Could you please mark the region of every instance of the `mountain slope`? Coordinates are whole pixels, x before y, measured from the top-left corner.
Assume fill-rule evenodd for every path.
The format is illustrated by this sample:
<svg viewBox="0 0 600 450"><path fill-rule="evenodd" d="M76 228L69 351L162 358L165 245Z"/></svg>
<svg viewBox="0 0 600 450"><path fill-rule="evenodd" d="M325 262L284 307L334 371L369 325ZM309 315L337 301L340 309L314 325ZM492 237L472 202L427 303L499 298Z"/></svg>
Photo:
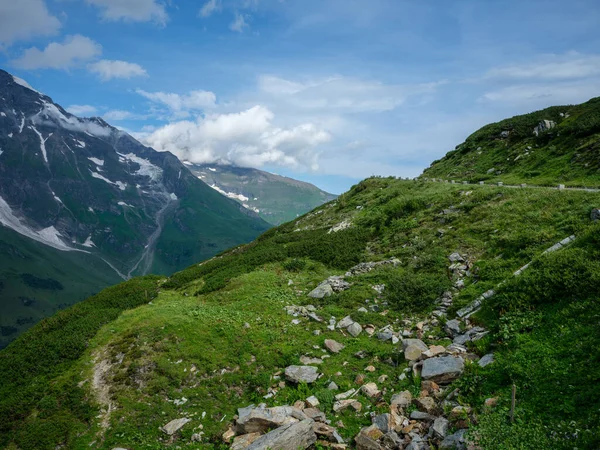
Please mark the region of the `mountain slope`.
<svg viewBox="0 0 600 450"><path fill-rule="evenodd" d="M600 203L600 195L594 192L456 185L376 178L365 180L337 199L294 221L268 231L253 242L170 276L167 282L154 278L135 279L111 288L41 323L0 353L0 444L26 449L81 448L218 448L233 416L249 404L290 405L316 395L318 407L350 447L361 429L375 423L369 439L378 440L389 422L387 414L403 414L396 432L403 445L421 440L435 446L442 440L431 430L432 416L448 417L446 433L475 427L474 436L486 449L597 448L599 444L598 412L600 404L596 284L600 276L598 248L599 223L590 220L590 211ZM451 383L424 381L412 375L411 362L398 352L398 339L418 338L449 353L453 343L446 330L457 311L491 289L498 291L471 318L459 320L460 332L479 330L478 340L469 338L448 357L464 360L464 374ZM283 377L286 367L311 364L322 377L308 384L296 384ZM512 383L517 385L517 422L511 426L507 418ZM333 396L364 385L348 400L353 406L341 411ZM307 296L332 275L341 276L326 283L336 288L320 299ZM170 435L160 429L174 419L184 419L182 430ZM347 316L362 327L356 337L339 322ZM416 400L394 410L400 391L408 391ZM493 352L495 361L485 367L469 362ZM572 234L576 238L552 254L545 251ZM113 308L106 321L98 319L95 310ZM382 438L374 448L397 448ZM529 268L516 278L512 273L527 263ZM329 338L345 346L332 352ZM388 264L354 265L375 262Z"/></svg>
<svg viewBox="0 0 600 450"><path fill-rule="evenodd" d="M63 257L70 261L81 260L78 271L81 277L97 280L80 293L65 287L60 305L69 304L121 279L152 272L168 274L211 256L224 249L251 240L269 225L235 202L220 195L190 173L174 155L145 147L126 133L115 129L99 118L81 119L68 113L48 97L34 90L22 80L0 70L0 223L7 228L36 243L50 266L61 268ZM0 275L4 288L0 310L3 329L8 331L21 330L41 314L40 306L48 298L42 289L33 293L14 271L4 270ZM24 319L11 313L24 300L34 294L37 300L29 306L32 314ZM28 267L45 267L31 253ZM63 285L74 273L66 273L61 278L50 277ZM30 273L39 278L46 278L44 269ZM16 245L12 237L3 243L10 248ZM3 251L2 258L11 256ZM0 339L0 346L7 341Z"/></svg>
<svg viewBox="0 0 600 450"><path fill-rule="evenodd" d="M238 201L248 209L255 211L267 222L277 225L292 220L322 204L335 199L335 195L323 191L311 184L252 168L246 168L222 164L196 164L184 161L185 165L199 178L213 188L225 195Z"/></svg>
<svg viewBox="0 0 600 450"><path fill-rule="evenodd" d="M576 186L598 186L600 173L600 96L580 105L556 106L487 125L474 133L443 158L433 162L423 175L428 177L453 180L482 181L501 181L511 184L528 183L542 185L562 184Z"/></svg>

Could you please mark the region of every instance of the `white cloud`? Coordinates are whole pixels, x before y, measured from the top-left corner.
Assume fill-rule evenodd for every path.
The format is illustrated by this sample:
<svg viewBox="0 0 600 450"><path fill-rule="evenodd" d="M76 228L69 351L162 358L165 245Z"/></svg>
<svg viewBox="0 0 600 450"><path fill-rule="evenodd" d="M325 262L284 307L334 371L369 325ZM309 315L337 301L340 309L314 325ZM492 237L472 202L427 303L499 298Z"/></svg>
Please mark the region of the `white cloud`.
<svg viewBox="0 0 600 450"><path fill-rule="evenodd" d="M10 62L13 66L23 69L39 69L43 68L66 69L80 62L94 58L101 54L102 48L99 44L84 36L78 35L66 36L64 43L53 42L47 45L44 51L34 47L27 49L21 57Z"/></svg>
<svg viewBox="0 0 600 450"><path fill-rule="evenodd" d="M147 76L146 70L141 66L137 64L118 60L102 60L88 65L88 70L93 73L97 74L104 82L114 78L125 78L127 79L138 76Z"/></svg>
<svg viewBox="0 0 600 450"><path fill-rule="evenodd" d="M138 88L137 93L157 104L165 106L177 117L188 117L190 111L195 111L213 108L216 104L216 96L213 92L201 90L197 90L191 91L187 94L181 95L175 93L155 92L147 92Z"/></svg>
<svg viewBox="0 0 600 450"><path fill-rule="evenodd" d="M586 55L575 52L571 52L563 55L545 55L525 64L515 64L498 67L492 69L487 72L486 77L487 78L530 80L539 80L543 81L554 80L562 80L586 78L600 75L600 55Z"/></svg>
<svg viewBox="0 0 600 450"><path fill-rule="evenodd" d="M97 108L91 105L71 105L65 109L73 115L80 116L90 116L94 115L97 111Z"/></svg>
<svg viewBox="0 0 600 450"><path fill-rule="evenodd" d="M479 98L480 102L500 103L518 105L522 108L540 108L554 105L580 103L588 100L600 94L600 80L557 83L523 84L518 84L487 92Z"/></svg>
<svg viewBox="0 0 600 450"><path fill-rule="evenodd" d="M387 84L377 81L368 81L339 76L318 80L303 82L292 81L271 75L259 77L258 84L260 90L275 97L291 106L302 109L315 110L341 111L347 113L386 111L392 110L403 104L409 97L433 93L443 82L414 85L399 85Z"/></svg>
<svg viewBox="0 0 600 450"><path fill-rule="evenodd" d="M62 25L57 18L49 13L44 0L7 0L0 2L0 48L11 45L15 41L28 39L35 36L46 36L56 34Z"/></svg>
<svg viewBox="0 0 600 450"><path fill-rule="evenodd" d="M220 10L221 6L220 0L208 0L202 7L199 12L199 15L204 18L208 17L218 10Z"/></svg>
<svg viewBox="0 0 600 450"><path fill-rule="evenodd" d="M244 166L258 167L268 164L278 165L294 168L317 170L318 164L319 146L331 140L331 135L311 122L288 128L281 128L273 125L274 113L264 106L255 106L241 112L226 114L213 114L203 118L199 117L196 121L182 121L171 123L152 132L143 140L158 151L170 151L183 159L199 163L219 161L225 161Z"/></svg>
<svg viewBox="0 0 600 450"><path fill-rule="evenodd" d="M134 113L124 110L111 110L103 114L103 118L108 121L136 120L142 120L147 118L149 116Z"/></svg>
<svg viewBox="0 0 600 450"><path fill-rule="evenodd" d="M163 4L155 0L86 0L87 3L91 4L103 9L102 15L105 19L115 21L119 20L145 22L152 20L163 25L167 22L168 17Z"/></svg>
<svg viewBox="0 0 600 450"><path fill-rule="evenodd" d="M243 32L245 28L249 27L249 26L245 19L244 15L241 14L237 12L236 11L234 19L230 24L229 26L230 30L235 31L241 33Z"/></svg>

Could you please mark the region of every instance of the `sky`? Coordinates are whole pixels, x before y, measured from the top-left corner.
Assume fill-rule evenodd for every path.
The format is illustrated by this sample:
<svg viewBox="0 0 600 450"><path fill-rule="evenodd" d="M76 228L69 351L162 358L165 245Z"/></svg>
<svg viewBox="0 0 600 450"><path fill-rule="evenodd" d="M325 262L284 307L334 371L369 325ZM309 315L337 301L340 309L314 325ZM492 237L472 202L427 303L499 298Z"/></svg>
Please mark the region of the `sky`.
<svg viewBox="0 0 600 450"><path fill-rule="evenodd" d="M414 177L484 124L553 105L580 103L600 94L600 1L590 0L323 0L0 0L0 67L20 77L77 116L100 116L157 150L171 152L192 162L222 162L257 168L311 182L330 192L341 193L362 179L372 175Z"/></svg>

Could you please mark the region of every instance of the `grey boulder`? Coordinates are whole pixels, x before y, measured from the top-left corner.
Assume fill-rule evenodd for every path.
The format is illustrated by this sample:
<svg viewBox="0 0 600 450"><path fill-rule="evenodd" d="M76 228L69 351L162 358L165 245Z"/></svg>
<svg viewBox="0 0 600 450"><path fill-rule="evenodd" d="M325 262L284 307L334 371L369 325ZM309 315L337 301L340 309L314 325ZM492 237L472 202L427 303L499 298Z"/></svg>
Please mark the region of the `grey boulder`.
<svg viewBox="0 0 600 450"><path fill-rule="evenodd" d="M305 449L316 443L317 437L313 429L313 425L314 421L310 419L306 419L299 422L283 426L272 431L262 436L249 445L246 450L292 450Z"/></svg>
<svg viewBox="0 0 600 450"><path fill-rule="evenodd" d="M464 370L464 362L461 358L452 356L444 356L442 357L438 357L426 359L423 363L421 374L422 380L430 380L439 383L446 383L451 381L461 375Z"/></svg>
<svg viewBox="0 0 600 450"><path fill-rule="evenodd" d="M288 380L295 383L299 383L303 382L307 383L312 383L317 380L319 374L317 368L312 366L299 366L294 365L288 366L285 370L285 375Z"/></svg>

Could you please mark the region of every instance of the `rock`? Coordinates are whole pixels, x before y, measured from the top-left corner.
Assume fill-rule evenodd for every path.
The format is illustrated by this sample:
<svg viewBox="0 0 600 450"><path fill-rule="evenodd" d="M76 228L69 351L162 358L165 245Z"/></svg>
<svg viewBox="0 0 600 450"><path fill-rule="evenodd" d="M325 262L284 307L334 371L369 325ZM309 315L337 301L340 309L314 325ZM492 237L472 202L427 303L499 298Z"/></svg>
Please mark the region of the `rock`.
<svg viewBox="0 0 600 450"><path fill-rule="evenodd" d="M261 434L257 432L253 432L255 433L250 433L242 435L235 437L231 446L229 450L244 450L261 436Z"/></svg>
<svg viewBox="0 0 600 450"><path fill-rule="evenodd" d="M410 415L410 419L415 420L420 420L431 421L435 419L434 417L429 414L425 412L417 411L412 411Z"/></svg>
<svg viewBox="0 0 600 450"><path fill-rule="evenodd" d="M378 383L383 383L387 380L388 376L384 374L379 377L378 378Z"/></svg>
<svg viewBox="0 0 600 450"><path fill-rule="evenodd" d="M484 408L488 410L494 408L497 404L498 402L498 398L497 397L493 397L491 398L487 398L484 402Z"/></svg>
<svg viewBox="0 0 600 450"><path fill-rule="evenodd" d="M594 208L591 212L590 217L592 221L596 221L600 220L600 209L598 208Z"/></svg>
<svg viewBox="0 0 600 450"><path fill-rule="evenodd" d="M494 361L494 354L492 353L490 353L485 355L478 361L478 365L481 367L485 367L488 365L493 363Z"/></svg>
<svg viewBox="0 0 600 450"><path fill-rule="evenodd" d="M377 333L377 338L382 341L386 341L391 339L393 335L393 332L390 330L388 328Z"/></svg>
<svg viewBox="0 0 600 450"><path fill-rule="evenodd" d="M229 443L233 437L235 437L236 434L234 430L230 427L227 431L222 434L222 440L227 443Z"/></svg>
<svg viewBox="0 0 600 450"><path fill-rule="evenodd" d="M356 322L353 322L352 324L347 327L347 331L354 337L357 337L362 331L362 326Z"/></svg>
<svg viewBox="0 0 600 450"><path fill-rule="evenodd" d="M427 359L423 363L421 374L422 380L431 380L437 383L446 383L451 381L461 375L464 369L464 361L460 358L452 356L445 356Z"/></svg>
<svg viewBox="0 0 600 450"><path fill-rule="evenodd" d="M353 320L350 316L346 316L337 323L336 327L339 328L346 328L355 322Z"/></svg>
<svg viewBox="0 0 600 450"><path fill-rule="evenodd" d="M322 364L323 362L323 360L319 358L310 357L308 356L304 355L300 357L300 362L305 365L318 364Z"/></svg>
<svg viewBox="0 0 600 450"><path fill-rule="evenodd" d="M334 442L340 444L344 443L343 438L338 434L337 430L333 427L324 423L313 423L313 430L318 437L326 439L327 441Z"/></svg>
<svg viewBox="0 0 600 450"><path fill-rule="evenodd" d="M175 419L171 421L165 425L161 428L162 431L170 436L174 434L186 424L191 421L191 419L185 418L178 418L180 419Z"/></svg>
<svg viewBox="0 0 600 450"><path fill-rule="evenodd" d="M372 290L373 288L378 294L382 294L383 293L385 289L385 285L383 284L378 284L380 285L376 285L372 286Z"/></svg>
<svg viewBox="0 0 600 450"><path fill-rule="evenodd" d="M371 373L376 371L376 368L374 366L370 365L365 368L365 371L370 372L371 372Z"/></svg>
<svg viewBox="0 0 600 450"><path fill-rule="evenodd" d="M412 345L418 347L423 352L427 351L428 349L427 345L421 340L419 339L413 339L409 338L407 339L403 339L402 341L403 349L405 349L410 346Z"/></svg>
<svg viewBox="0 0 600 450"><path fill-rule="evenodd" d="M445 347L438 345L431 345L429 349L425 352L423 352L423 356L427 358L430 358L438 356L445 353L446 351Z"/></svg>
<svg viewBox="0 0 600 450"><path fill-rule="evenodd" d="M289 366L285 369L285 375L288 380L294 383L299 383L303 382L308 383L312 383L317 380L319 374L317 368L313 366L297 366L293 365Z"/></svg>
<svg viewBox="0 0 600 450"><path fill-rule="evenodd" d="M406 360L411 361L416 361L420 359L423 352L422 348L416 345L411 344L407 346L404 350L404 356Z"/></svg>
<svg viewBox="0 0 600 450"><path fill-rule="evenodd" d="M430 380L426 380L421 382L421 389L425 391L429 394L434 394L440 391L440 388L438 384Z"/></svg>
<svg viewBox="0 0 600 450"><path fill-rule="evenodd" d="M402 448L403 441L395 431L388 431L381 439L381 441L386 448L391 449L397 449Z"/></svg>
<svg viewBox="0 0 600 450"><path fill-rule="evenodd" d="M325 423L327 420L325 415L323 412L316 408L305 408L303 411L304 413L307 417L316 421Z"/></svg>
<svg viewBox="0 0 600 450"><path fill-rule="evenodd" d="M330 339L326 339L324 342L325 347L331 352L334 353L339 353L345 346L338 342L334 340Z"/></svg>
<svg viewBox="0 0 600 450"><path fill-rule="evenodd" d="M354 383L358 385L360 385L364 384L366 378L364 374L360 373L355 377Z"/></svg>
<svg viewBox="0 0 600 450"><path fill-rule="evenodd" d="M471 408L467 406L463 406L459 405L460 406L455 406L451 411L449 415L449 419L453 421L466 419L471 412Z"/></svg>
<svg viewBox="0 0 600 450"><path fill-rule="evenodd" d="M448 432L449 423L447 419L443 417L440 417L436 418L432 426L432 428L434 436L440 439L444 439L446 436Z"/></svg>
<svg viewBox="0 0 600 450"><path fill-rule="evenodd" d="M359 307L357 311L361 313L368 313L368 310L364 307ZM599 213L599 218L600 216L600 211Z"/></svg>
<svg viewBox="0 0 600 450"><path fill-rule="evenodd" d="M373 425L375 425L382 433L386 433L393 430L392 420L390 414L386 413L387 414L381 414L376 416L372 418Z"/></svg>
<svg viewBox="0 0 600 450"><path fill-rule="evenodd" d="M457 252L453 252L448 258L451 263L462 262L464 262L464 258Z"/></svg>
<svg viewBox="0 0 600 450"><path fill-rule="evenodd" d="M375 425L371 425L371 426L363 428L355 438L356 448L358 450L383 450L382 446L376 441L384 435Z"/></svg>
<svg viewBox="0 0 600 450"><path fill-rule="evenodd" d="M327 387L328 390L338 390L339 388L336 383L332 381L332 383L331 381Z"/></svg>
<svg viewBox="0 0 600 450"><path fill-rule="evenodd" d="M460 430L453 434L445 437L443 441L440 444L439 449L449 450L451 449L462 450L466 448L465 444L464 446L465 441L464 437L466 430L462 429L464 430Z"/></svg>
<svg viewBox="0 0 600 450"><path fill-rule="evenodd" d="M317 299L320 299L331 296L333 294L333 290L331 286L328 284L320 284L308 294L309 297Z"/></svg>
<svg viewBox="0 0 600 450"><path fill-rule="evenodd" d="M370 336L372 336L375 332L376 329L375 328L373 325L366 325L364 329L365 332Z"/></svg>
<svg viewBox="0 0 600 450"><path fill-rule="evenodd" d="M432 397L427 396L419 399L415 399L414 402L419 410L420 411L425 412L429 414L434 414L437 409L437 405L435 401Z"/></svg>
<svg viewBox="0 0 600 450"><path fill-rule="evenodd" d="M334 412L338 412L348 408L348 407L352 407L355 411L360 411L362 408L362 404L356 400L352 399L348 399L344 400L341 400L337 401L333 404L333 408Z"/></svg>
<svg viewBox="0 0 600 450"><path fill-rule="evenodd" d="M338 400L344 400L355 394L358 391L354 389L351 389L347 391L346 392L335 395L335 399Z"/></svg>
<svg viewBox="0 0 600 450"><path fill-rule="evenodd" d="M312 408L316 408L320 403L318 399L314 396L311 396L306 399L306 401L307 405Z"/></svg>
<svg viewBox="0 0 600 450"><path fill-rule="evenodd" d="M291 450L306 449L315 443L317 438L313 428L314 421L310 419L306 419L299 422L283 426L272 431L260 437L247 447L247 450L265 450L269 449L286 450Z"/></svg>
<svg viewBox="0 0 600 450"><path fill-rule="evenodd" d="M351 284L345 281L343 276L332 276L325 280L324 283L328 283L332 288L334 292L340 292L345 290L349 288Z"/></svg>
<svg viewBox="0 0 600 450"><path fill-rule="evenodd" d="M533 133L535 136L539 136L539 134L549 130L555 127L556 125L557 124L553 121L549 120L543 120L538 123L538 125L534 128Z"/></svg>
<svg viewBox="0 0 600 450"><path fill-rule="evenodd" d="M380 395L380 391L378 389L376 384L374 383L368 383L360 387L361 390L367 397L372 398L376 397Z"/></svg>
<svg viewBox="0 0 600 450"><path fill-rule="evenodd" d="M397 407L404 409L409 406L412 402L412 395L410 391L406 390L392 396L391 401L391 405Z"/></svg>
<svg viewBox="0 0 600 450"><path fill-rule="evenodd" d="M289 406L280 406L267 408L265 404L261 404L257 408L254 404L247 407L238 409L238 418L236 422L236 430L238 434L245 434L257 432L262 433L269 429L279 427L292 421L302 420L307 418L305 414L299 409Z"/></svg>
<svg viewBox="0 0 600 450"><path fill-rule="evenodd" d="M448 321L447 321L444 328L445 332L451 337L453 337L461 333L460 323L457 319L453 319Z"/></svg>

